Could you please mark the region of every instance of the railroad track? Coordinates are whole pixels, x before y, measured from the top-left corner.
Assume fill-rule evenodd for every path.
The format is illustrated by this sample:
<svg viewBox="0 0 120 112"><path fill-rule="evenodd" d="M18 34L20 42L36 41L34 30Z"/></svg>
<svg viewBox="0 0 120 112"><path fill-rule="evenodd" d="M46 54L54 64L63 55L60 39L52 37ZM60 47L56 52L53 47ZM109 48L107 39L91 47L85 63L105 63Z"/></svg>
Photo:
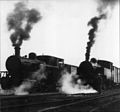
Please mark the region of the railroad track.
<svg viewBox="0 0 120 112"><path fill-rule="evenodd" d="M108 94L106 95L102 94L102 95L90 98L77 101L73 101L72 103L64 104L57 106L55 106L39 110L38 112L79 112L77 111L82 112L101 112L102 109L107 106L111 104L112 103L120 101L120 99L117 98L120 98L120 93L115 93L113 94Z"/></svg>
<svg viewBox="0 0 120 112"><path fill-rule="evenodd" d="M118 93L118 90L114 90L114 92L105 92L100 95L98 94L90 95L92 94L86 95L82 94L70 95L61 94L57 93L45 94L38 94L23 96L13 96L15 97L10 96L7 99L6 97L6 102L10 100L12 104L13 105L8 105L2 106L0 107L1 111L2 112L79 112L96 112L96 110L98 110L103 106L104 108L104 104L110 102L114 100L116 100L120 93L120 90ZM15 98L17 99L16 102L13 102L10 98Z"/></svg>
<svg viewBox="0 0 120 112"><path fill-rule="evenodd" d="M92 94L88 95L78 94L73 96L64 94L56 93L45 93L43 94L35 94L31 95L15 96L2 96L0 99L2 99L2 104L0 108L2 111L3 112L15 112L12 110L17 110L17 112L29 112L29 111L34 112L32 111L31 110L32 107L32 110L39 108L39 109L50 108L48 107L58 106L63 104L67 104L80 100L90 97L91 97ZM21 110L22 108L25 109L25 110L26 111ZM94 97L96 95L95 93ZM27 111L26 110L27 109Z"/></svg>

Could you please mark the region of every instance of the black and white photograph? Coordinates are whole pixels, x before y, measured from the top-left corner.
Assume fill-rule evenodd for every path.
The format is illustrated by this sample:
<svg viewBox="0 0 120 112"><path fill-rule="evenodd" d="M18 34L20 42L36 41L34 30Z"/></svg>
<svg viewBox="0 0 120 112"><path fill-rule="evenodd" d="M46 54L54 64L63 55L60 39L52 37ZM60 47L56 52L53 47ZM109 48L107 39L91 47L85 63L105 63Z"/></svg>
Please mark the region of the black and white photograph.
<svg viewBox="0 0 120 112"><path fill-rule="evenodd" d="M0 0L0 112L120 112L120 14L120 0Z"/></svg>

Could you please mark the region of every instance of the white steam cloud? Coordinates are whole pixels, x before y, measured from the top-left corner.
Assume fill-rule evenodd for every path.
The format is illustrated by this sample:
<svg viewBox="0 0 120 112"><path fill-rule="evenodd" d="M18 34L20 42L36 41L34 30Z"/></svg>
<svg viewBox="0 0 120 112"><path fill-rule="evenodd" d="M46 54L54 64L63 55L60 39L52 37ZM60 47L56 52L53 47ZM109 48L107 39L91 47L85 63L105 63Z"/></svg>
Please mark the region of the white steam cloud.
<svg viewBox="0 0 120 112"><path fill-rule="evenodd" d="M79 80L76 74L72 74L68 73L65 69L62 73L62 76L59 81L61 87L59 88L60 92L67 94L72 94L87 93L96 93L97 91L93 89L90 85L84 85L84 80L83 82L80 78Z"/></svg>

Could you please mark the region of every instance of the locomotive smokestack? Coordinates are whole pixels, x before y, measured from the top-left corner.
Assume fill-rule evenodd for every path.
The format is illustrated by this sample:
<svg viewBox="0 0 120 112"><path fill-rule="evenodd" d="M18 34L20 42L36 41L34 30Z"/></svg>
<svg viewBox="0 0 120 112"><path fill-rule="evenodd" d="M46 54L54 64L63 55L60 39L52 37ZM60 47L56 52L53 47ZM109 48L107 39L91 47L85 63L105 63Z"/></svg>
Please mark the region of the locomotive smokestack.
<svg viewBox="0 0 120 112"><path fill-rule="evenodd" d="M85 61L89 61L89 59L90 55L87 53L85 54L86 58Z"/></svg>
<svg viewBox="0 0 120 112"><path fill-rule="evenodd" d="M20 47L19 46L15 46L14 50L15 48L15 56L20 57Z"/></svg>

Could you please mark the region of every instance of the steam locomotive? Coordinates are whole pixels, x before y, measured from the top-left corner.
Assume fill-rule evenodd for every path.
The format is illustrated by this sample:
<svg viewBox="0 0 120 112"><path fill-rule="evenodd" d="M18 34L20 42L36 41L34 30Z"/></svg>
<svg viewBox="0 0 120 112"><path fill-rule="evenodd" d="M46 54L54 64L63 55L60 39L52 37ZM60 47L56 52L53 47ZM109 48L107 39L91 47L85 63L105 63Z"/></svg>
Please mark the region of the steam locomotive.
<svg viewBox="0 0 120 112"><path fill-rule="evenodd" d="M93 88L99 92L101 92L101 90L111 89L112 88L117 87L116 85L120 84L120 68L118 68L114 66L113 67L113 63L105 60L97 60L94 58L92 58L90 62L88 61L83 61L78 68L77 74L78 72L80 79L85 80L85 84L90 84Z"/></svg>
<svg viewBox="0 0 120 112"><path fill-rule="evenodd" d="M101 89L111 88L112 87L117 83L117 84L120 83L120 69L116 67L110 62L102 60L98 60L96 65L96 61L93 57L93 59L91 59L91 62L87 61L83 61L79 66L79 67L67 64L64 64L64 59L59 58L47 55L40 55L38 56L34 53L29 53L29 57L27 58L26 56L22 57L20 56L19 51L20 50L19 48L15 48L15 55L9 56L7 60L6 61L6 67L8 71L6 77L2 77L0 81L3 89L7 89L20 86L21 85L23 81L27 80L32 81L34 82L34 86L31 91L34 92L53 92L58 91L57 88L58 85L57 84L62 74L60 73L64 70L62 69L66 69L69 73L76 72L77 75L78 73L79 78L85 82L84 85L89 84L95 89L98 91L101 91ZM43 77L43 78L40 77L44 76Z"/></svg>
<svg viewBox="0 0 120 112"><path fill-rule="evenodd" d="M34 82L34 86L37 86L32 88L36 89L31 91L40 91L49 92L56 91L56 86L57 82L60 77L60 72L62 69L62 65L64 62L64 60L56 57L45 55L36 56L36 54L34 53L30 53L28 59L26 56L22 57L14 55L10 56L6 61L6 67L8 71L8 72L7 76L2 78L1 80L2 86L3 89L7 89L20 86L21 85L23 81L27 80L32 81Z"/></svg>

